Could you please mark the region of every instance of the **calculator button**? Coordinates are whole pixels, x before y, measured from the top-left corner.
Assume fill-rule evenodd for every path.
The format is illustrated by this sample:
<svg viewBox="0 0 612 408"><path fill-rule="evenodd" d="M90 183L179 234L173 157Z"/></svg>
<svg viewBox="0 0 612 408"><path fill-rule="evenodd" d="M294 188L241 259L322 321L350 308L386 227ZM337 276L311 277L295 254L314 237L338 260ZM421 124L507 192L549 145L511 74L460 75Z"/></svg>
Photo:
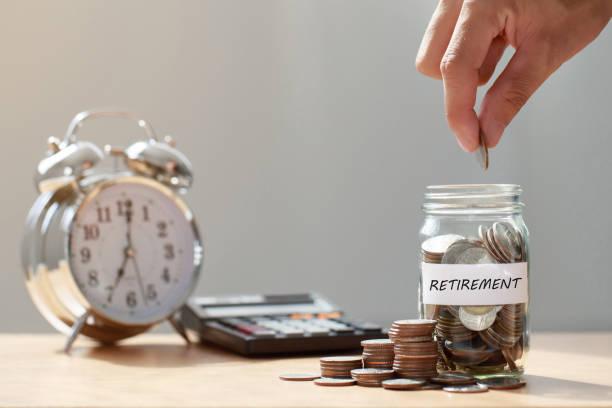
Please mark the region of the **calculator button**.
<svg viewBox="0 0 612 408"><path fill-rule="evenodd" d="M342 323L330 320L324 319L313 319L313 323L339 333L345 333L354 332L353 328Z"/></svg>
<svg viewBox="0 0 612 408"><path fill-rule="evenodd" d="M276 337L276 332L271 330L260 330L253 332L253 334L252 335L257 338L272 338Z"/></svg>
<svg viewBox="0 0 612 408"><path fill-rule="evenodd" d="M283 334L288 337L300 337L304 335L304 331L302 330L290 328L284 328L281 330L277 330L282 334Z"/></svg>
<svg viewBox="0 0 612 408"><path fill-rule="evenodd" d="M330 329L312 324L310 319L306 320L291 320L290 324L295 327L299 328L312 335L322 335L330 333Z"/></svg>

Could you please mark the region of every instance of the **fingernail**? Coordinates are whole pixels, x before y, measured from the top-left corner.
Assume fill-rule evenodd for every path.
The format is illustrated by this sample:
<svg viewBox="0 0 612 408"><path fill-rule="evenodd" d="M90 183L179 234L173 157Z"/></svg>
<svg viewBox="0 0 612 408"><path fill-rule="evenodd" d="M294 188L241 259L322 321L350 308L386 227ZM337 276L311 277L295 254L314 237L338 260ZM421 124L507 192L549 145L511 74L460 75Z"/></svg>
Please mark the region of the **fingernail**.
<svg viewBox="0 0 612 408"><path fill-rule="evenodd" d="M457 139L458 143L462 150L466 151L464 152L469 152L472 150L468 144L466 144L465 139L464 139L460 137L455 138Z"/></svg>

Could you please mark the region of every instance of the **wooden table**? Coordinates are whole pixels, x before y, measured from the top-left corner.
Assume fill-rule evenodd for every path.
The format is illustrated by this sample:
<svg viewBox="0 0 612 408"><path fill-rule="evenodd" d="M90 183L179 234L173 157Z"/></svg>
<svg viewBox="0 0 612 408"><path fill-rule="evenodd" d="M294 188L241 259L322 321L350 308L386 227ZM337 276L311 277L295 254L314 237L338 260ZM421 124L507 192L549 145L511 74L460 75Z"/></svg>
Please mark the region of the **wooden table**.
<svg viewBox="0 0 612 408"><path fill-rule="evenodd" d="M527 360L527 388L510 391L491 391L487 393L467 395L449 394L442 391L390 391L378 388L350 387L336 388L320 387L308 382L283 382L277 376L284 372L317 372L319 360L315 357L282 359L270 358L247 359L216 349L199 346L186 347L176 335L146 335L135 338L118 347L98 347L82 339L78 340L70 357L61 352L64 340L60 335L0 335L0 407L307 407L460 407L464 406L487 407L612 407L612 333L592 333L570 334L539 333L532 336L532 349Z"/></svg>

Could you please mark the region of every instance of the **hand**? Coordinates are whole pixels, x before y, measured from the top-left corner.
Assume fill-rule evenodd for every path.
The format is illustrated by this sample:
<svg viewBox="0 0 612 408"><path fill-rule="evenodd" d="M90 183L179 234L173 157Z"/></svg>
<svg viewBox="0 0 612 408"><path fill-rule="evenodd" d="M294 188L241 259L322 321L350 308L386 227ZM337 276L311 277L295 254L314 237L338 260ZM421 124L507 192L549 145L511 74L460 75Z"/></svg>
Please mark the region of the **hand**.
<svg viewBox="0 0 612 408"><path fill-rule="evenodd" d="M444 84L446 117L450 128L455 133L462 148L467 151L473 151L479 146L479 127L484 131L487 146L493 147L497 145L506 127L539 86L558 68L597 37L612 17L612 0L440 0L423 38L416 61L416 67L421 73L442 80ZM479 117L474 110L477 86L487 83L508 44L516 50L511 60L487 92L482 102Z"/></svg>

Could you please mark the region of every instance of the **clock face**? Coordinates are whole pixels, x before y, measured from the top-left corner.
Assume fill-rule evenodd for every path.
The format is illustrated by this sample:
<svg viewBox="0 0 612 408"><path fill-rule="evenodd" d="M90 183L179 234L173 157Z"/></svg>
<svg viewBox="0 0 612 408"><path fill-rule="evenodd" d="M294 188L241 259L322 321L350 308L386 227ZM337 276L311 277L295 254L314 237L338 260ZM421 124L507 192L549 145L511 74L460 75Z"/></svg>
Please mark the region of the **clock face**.
<svg viewBox="0 0 612 408"><path fill-rule="evenodd" d="M152 324L168 316L183 304L195 284L202 257L202 250L192 215L184 203L169 190L152 181L135 178L128 178L106 183L90 193L80 206L72 223L69 236L69 255L72 274L81 292L97 314L119 323L135 325Z"/></svg>

